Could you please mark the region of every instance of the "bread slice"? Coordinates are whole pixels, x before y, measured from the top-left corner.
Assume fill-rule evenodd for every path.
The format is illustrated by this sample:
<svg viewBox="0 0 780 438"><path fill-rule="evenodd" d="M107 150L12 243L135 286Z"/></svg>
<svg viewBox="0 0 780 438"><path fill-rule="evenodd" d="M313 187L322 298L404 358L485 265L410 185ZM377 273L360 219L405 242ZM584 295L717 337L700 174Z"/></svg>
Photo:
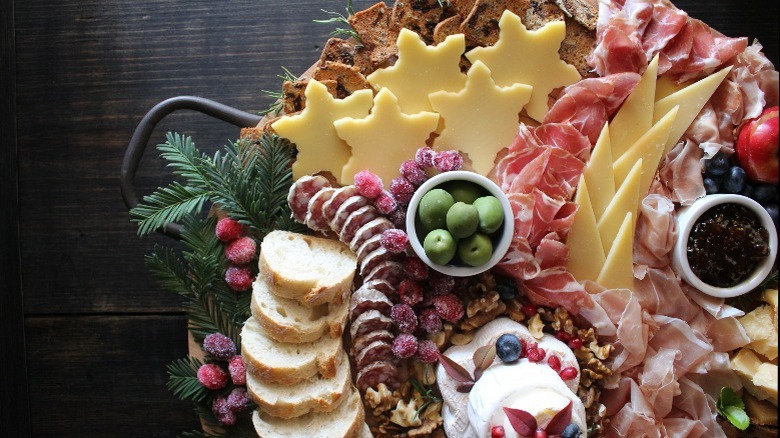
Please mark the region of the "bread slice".
<svg viewBox="0 0 780 438"><path fill-rule="evenodd" d="M294 299L307 306L311 307L330 302L339 302L347 295L352 286L357 264L356 256L346 245L336 240L315 237L279 230L268 233L261 244L259 261L260 275L266 276L275 293L283 298Z"/></svg>
<svg viewBox="0 0 780 438"><path fill-rule="evenodd" d="M287 419L301 416L310 412L328 412L334 410L351 389L351 375L349 361L343 360L338 367L336 374L333 378L325 379L317 377L303 381L295 385L283 385L275 383L265 383L256 378L253 373L247 373L247 389L250 396L264 412L270 415Z"/></svg>
<svg viewBox="0 0 780 438"><path fill-rule="evenodd" d="M266 414L259 410L255 410L252 415L253 425L259 437L264 438L288 437L325 438L349 438L362 436L365 426L365 413L360 396L357 391L353 388L350 393L335 410L325 413L311 413L292 419L284 419Z"/></svg>
<svg viewBox="0 0 780 438"><path fill-rule="evenodd" d="M305 306L294 300L280 297L274 293L273 287L263 278L258 278L253 284L251 304L252 315L267 335L278 342L297 343L313 342L323 336L337 338L341 336L348 317L349 301L345 299L338 303L325 303L318 306L310 307Z"/></svg>
<svg viewBox="0 0 780 438"><path fill-rule="evenodd" d="M287 385L292 385L319 375L325 378L331 378L335 376L340 362L346 360L341 338L324 337L315 342L298 344L277 342L266 335L262 328L254 318L250 317L245 323L241 335L241 351L248 373L254 373L256 378L265 383L277 383Z"/></svg>

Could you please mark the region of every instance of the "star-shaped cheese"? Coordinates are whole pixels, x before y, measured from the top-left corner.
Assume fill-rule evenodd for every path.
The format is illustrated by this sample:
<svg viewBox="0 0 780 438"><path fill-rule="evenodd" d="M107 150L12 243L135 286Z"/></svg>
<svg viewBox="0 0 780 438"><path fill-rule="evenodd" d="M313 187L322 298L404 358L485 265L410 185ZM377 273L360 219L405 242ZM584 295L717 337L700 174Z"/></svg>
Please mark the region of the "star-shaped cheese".
<svg viewBox="0 0 780 438"><path fill-rule="evenodd" d="M434 148L439 150L456 149L467 154L475 172L485 175L492 169L496 154L511 143L517 134L519 123L519 113L531 97L532 89L529 85L517 84L507 87L499 87L491 77L491 71L480 61L476 61L469 70L465 87L456 93L440 91L431 94L430 99L433 109L439 112L444 121L444 128L439 136L434 141Z"/></svg>
<svg viewBox="0 0 780 438"><path fill-rule="evenodd" d="M373 108L368 116L364 118L347 117L333 122L339 137L347 142L351 148L352 155L343 168L340 181L345 184L351 184L356 173L362 170L369 169L380 177L387 187L393 178L399 175L399 168L403 162L414 157L415 151L424 144L439 123L439 114L430 112L422 112L411 115L402 113L397 99L390 90L383 88L375 95Z"/></svg>
<svg viewBox="0 0 780 438"><path fill-rule="evenodd" d="M577 69L561 60L558 51L565 36L565 23L561 21L549 22L539 29L532 31L527 30L518 16L507 10L503 14L499 22L499 38L495 45L488 47L477 47L466 53L466 57L472 62L483 61L491 71L496 83L502 86L507 86L519 83L531 85L534 89L530 101L526 107L528 115L541 123L548 110L548 96L554 89L572 84L581 79Z"/></svg>
<svg viewBox="0 0 780 438"><path fill-rule="evenodd" d="M341 182L341 173L351 154L350 149L346 142L337 136L333 122L344 117L364 117L369 114L372 103L373 94L371 90L359 90L344 99L335 99L327 90L325 85L312 79L305 90L306 106L302 112L296 115L282 117L271 125L278 135L295 143L298 153L292 167L293 177L296 179L304 175L312 174L322 171L329 171Z"/></svg>
<svg viewBox="0 0 780 438"><path fill-rule="evenodd" d="M366 79L377 89L384 87L389 89L397 98L403 112L410 114L433 110L428 100L428 94L437 90L452 91L459 91L466 82L466 76L461 72L459 63L465 48L465 38L463 34L451 35L436 46L427 46L416 33L407 29L402 29L397 40L398 59L393 66L375 71Z"/></svg>

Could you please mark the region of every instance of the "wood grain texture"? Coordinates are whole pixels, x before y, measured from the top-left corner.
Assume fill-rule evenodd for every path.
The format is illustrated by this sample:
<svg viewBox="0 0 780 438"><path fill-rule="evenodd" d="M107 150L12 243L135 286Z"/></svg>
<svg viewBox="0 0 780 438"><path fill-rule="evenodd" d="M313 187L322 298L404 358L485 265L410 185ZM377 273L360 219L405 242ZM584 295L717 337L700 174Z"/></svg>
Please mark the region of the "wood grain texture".
<svg viewBox="0 0 780 438"><path fill-rule="evenodd" d="M282 66L299 73L314 62L334 25L312 23L312 19L329 17L321 9L343 13L345 0L279 0L215 2L207 0L92 0L55 2L28 0L21 2L3 2L2 29L3 46L0 157L0 223L3 227L0 277L3 351L12 351L1 370L28 365L29 403L25 402L27 382L4 373L0 419L22 418L10 436L148 436L169 437L198 426L189 404L175 399L165 388L165 365L187 353L186 329L179 298L156 285L142 262L155 243L172 243L160 235L138 238L120 197L118 177L123 151L138 121L156 103L176 95L199 95L248 111L258 111L271 103L261 90L279 90ZM745 3L728 0L705 2L686 0L675 2L692 16L701 19L728 35L759 38L771 60L778 65L778 3L763 0ZM235 128L194 113L184 112L172 115L159 124L151 143L161 143L167 130L192 135L199 147L210 152L238 135ZM138 194L146 194L169 180L169 173L151 148L143 159L137 178ZM374 1L354 1L355 9L363 9ZM6 392L6 379L13 381L12 390ZM20 333L23 310L25 332Z"/></svg>

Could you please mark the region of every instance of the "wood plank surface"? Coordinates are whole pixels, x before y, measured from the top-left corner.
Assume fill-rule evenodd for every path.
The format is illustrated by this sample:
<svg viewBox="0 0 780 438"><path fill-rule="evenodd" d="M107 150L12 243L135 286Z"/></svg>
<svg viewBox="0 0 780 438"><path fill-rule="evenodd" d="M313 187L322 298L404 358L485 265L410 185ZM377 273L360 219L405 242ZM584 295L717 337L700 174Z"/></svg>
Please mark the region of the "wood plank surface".
<svg viewBox="0 0 780 438"><path fill-rule="evenodd" d="M165 365L187 353L185 320L178 297L158 288L142 262L154 244L171 244L165 236L137 237L119 193L119 170L124 150L139 120L158 102L177 95L201 95L252 113L266 107L271 101L261 90L280 90L282 66L297 74L314 62L334 25L312 23L330 16L321 10L343 13L346 0L279 0L215 2L208 0L94 0L51 2L44 0L30 0L3 3L3 44L0 178L2 245L0 276L3 349L12 353L3 363L3 384L11 380L15 386L10 393L3 390L0 420L18 422L1 428L4 436L67 437L146 436L171 437L198 426L189 404L178 400L165 389ZM705 2L686 0L675 4L728 35L759 38L771 60L778 65L778 10L776 1L737 2L729 0ZM198 146L209 152L237 136L237 129L199 114L184 112L167 117L154 132L151 145L161 142L168 130L193 136ZM141 163L137 179L138 194L145 194L170 180L169 174L151 146ZM26 366L28 373L15 379L4 372ZM365 8L374 1L354 1L355 9Z"/></svg>

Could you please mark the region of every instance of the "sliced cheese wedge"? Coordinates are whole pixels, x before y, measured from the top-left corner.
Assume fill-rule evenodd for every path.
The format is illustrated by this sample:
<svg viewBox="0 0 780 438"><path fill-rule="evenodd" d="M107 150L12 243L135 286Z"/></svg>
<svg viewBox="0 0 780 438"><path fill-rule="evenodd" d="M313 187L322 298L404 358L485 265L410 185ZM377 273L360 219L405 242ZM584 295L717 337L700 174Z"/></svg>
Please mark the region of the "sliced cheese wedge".
<svg viewBox="0 0 780 438"><path fill-rule="evenodd" d="M605 257L598 229L593 207L591 203L592 197L589 193L587 182L583 177L579 183L575 199L578 209L567 238L566 243L569 249L569 257L567 263L567 269L578 281L595 280L601 270Z"/></svg>
<svg viewBox="0 0 780 438"><path fill-rule="evenodd" d="M650 63L639 82L631 93L626 99L610 124L610 136L613 159L617 159L624 153L646 132L652 127L654 111L658 62L657 54Z"/></svg>
<svg viewBox="0 0 780 438"><path fill-rule="evenodd" d="M592 209L597 220L602 216L615 194L615 187L613 171L612 167L613 163L613 158L611 150L610 131L609 125L605 124L599 137L592 151L590 159L584 171L584 179L587 184Z"/></svg>
<svg viewBox="0 0 780 438"><path fill-rule="evenodd" d="M629 212L625 217L616 236L610 251L596 281L599 284L608 289L626 288L633 290L633 252L634 230L634 214Z"/></svg>
<svg viewBox="0 0 780 438"><path fill-rule="evenodd" d="M627 213L631 213L635 215L638 210L640 198L640 193L643 171L643 159L639 158L636 162L623 183L620 187L599 221L597 226L605 254L609 253L625 218Z"/></svg>
<svg viewBox="0 0 780 438"><path fill-rule="evenodd" d="M730 71L732 67L727 67L680 90L656 102L654 107L653 116L654 123L661 120L675 107L679 107L678 116L669 134L664 151L668 152L679 140Z"/></svg>

